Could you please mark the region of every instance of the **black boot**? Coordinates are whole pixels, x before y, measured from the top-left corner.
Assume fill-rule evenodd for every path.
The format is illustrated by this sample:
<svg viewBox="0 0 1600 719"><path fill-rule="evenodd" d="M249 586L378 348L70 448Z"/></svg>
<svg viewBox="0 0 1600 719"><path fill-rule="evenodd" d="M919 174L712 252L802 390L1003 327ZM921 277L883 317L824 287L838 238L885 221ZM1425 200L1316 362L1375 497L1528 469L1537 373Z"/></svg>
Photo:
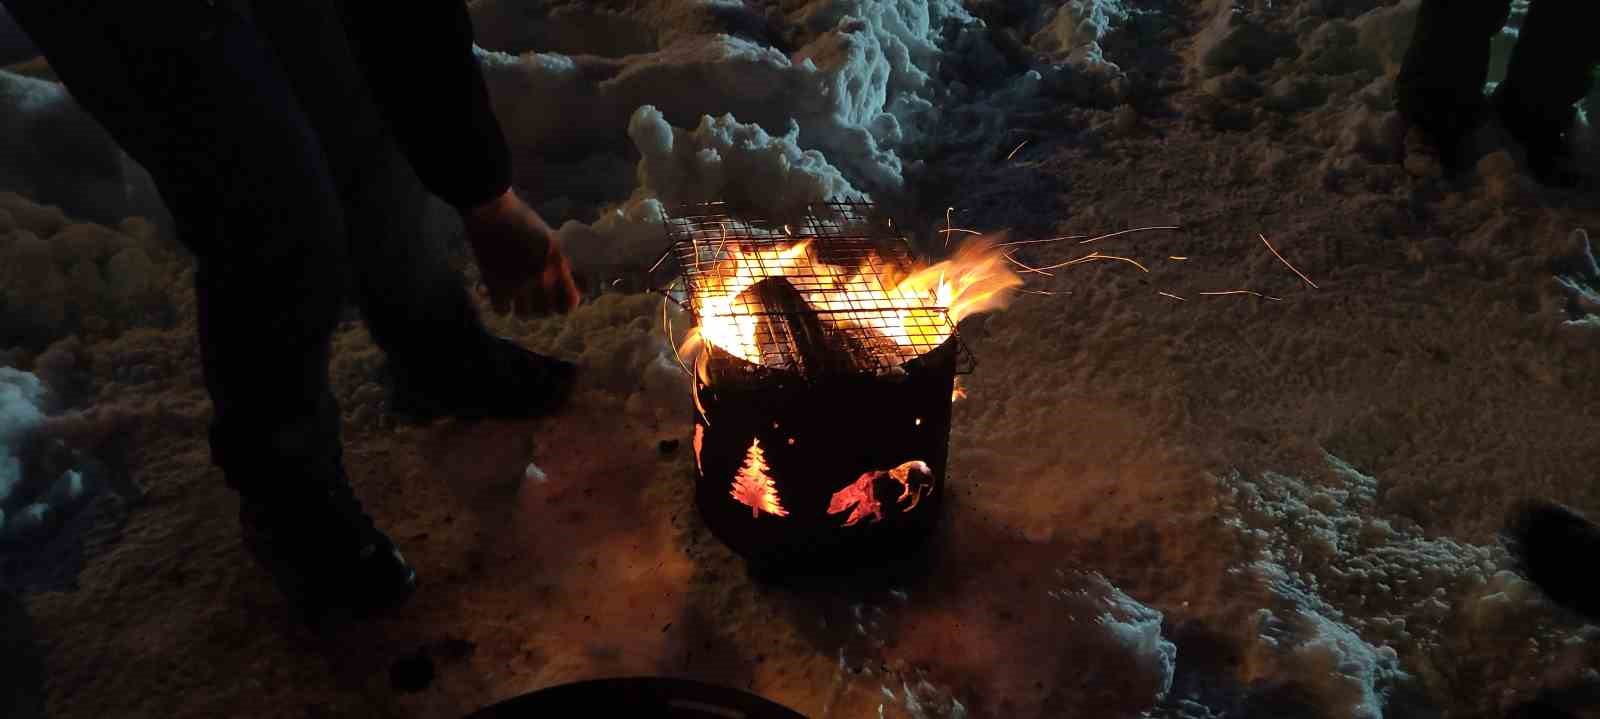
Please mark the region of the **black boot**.
<svg viewBox="0 0 1600 719"><path fill-rule="evenodd" d="M1519 573L1540 588L1549 599L1582 615L1590 621L1600 621L1600 579L1594 573L1596 559L1600 557L1600 525L1590 522L1566 507L1545 501L1533 500L1519 505L1514 509L1503 533Z"/></svg>
<svg viewBox="0 0 1600 719"><path fill-rule="evenodd" d="M320 482L317 489L266 495L242 495L240 513L245 548L271 575L280 590L307 620L317 621L330 616L364 617L399 605L415 591L416 574L387 535L377 529L350 488L341 465L328 482Z"/></svg>
<svg viewBox="0 0 1600 719"><path fill-rule="evenodd" d="M573 363L535 353L509 340L491 335L485 330L475 330L464 343L441 343L426 356L390 357L391 408L404 419L427 420L446 416L466 419L534 417L552 413L566 404L576 383L577 367Z"/></svg>

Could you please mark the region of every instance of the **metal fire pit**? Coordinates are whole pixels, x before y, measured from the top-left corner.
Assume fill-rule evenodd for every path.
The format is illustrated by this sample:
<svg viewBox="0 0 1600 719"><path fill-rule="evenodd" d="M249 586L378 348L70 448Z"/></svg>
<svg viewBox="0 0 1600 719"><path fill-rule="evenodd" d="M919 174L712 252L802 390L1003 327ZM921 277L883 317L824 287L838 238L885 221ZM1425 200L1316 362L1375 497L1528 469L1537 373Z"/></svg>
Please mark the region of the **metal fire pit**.
<svg viewBox="0 0 1600 719"><path fill-rule="evenodd" d="M742 293L727 311L753 321L759 357L706 342L693 374L697 508L711 531L737 553L766 568L845 568L902 553L928 536L942 508L955 376L971 370L972 360L942 307L900 337L887 337L884 328L868 329L878 314L929 307L864 306L849 295L911 266L910 245L865 203L830 203L813 207L800 222L787 224L731 218L720 204L691 206L668 222L671 251L678 261L686 309L695 316L696 294L722 286L730 263L719 261L738 251L744 258L810 241L818 262L864 271L843 282L814 271L763 267L782 278L761 280ZM824 301L815 302L823 285L833 288Z"/></svg>

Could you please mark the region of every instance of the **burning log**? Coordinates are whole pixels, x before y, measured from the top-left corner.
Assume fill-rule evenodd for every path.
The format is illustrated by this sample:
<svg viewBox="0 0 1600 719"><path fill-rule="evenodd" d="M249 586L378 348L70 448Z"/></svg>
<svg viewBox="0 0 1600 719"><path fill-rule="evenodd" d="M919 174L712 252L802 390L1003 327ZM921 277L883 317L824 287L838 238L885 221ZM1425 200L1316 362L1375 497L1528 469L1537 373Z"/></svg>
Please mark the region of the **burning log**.
<svg viewBox="0 0 1600 719"><path fill-rule="evenodd" d="M799 291L785 277L770 277L759 281L735 297L734 307L749 308L757 317L757 342L762 345L782 344L780 353L793 357L802 373L812 375L855 372L860 369L848 347L837 341L838 333L831 333L824 326L823 319L805 300Z"/></svg>

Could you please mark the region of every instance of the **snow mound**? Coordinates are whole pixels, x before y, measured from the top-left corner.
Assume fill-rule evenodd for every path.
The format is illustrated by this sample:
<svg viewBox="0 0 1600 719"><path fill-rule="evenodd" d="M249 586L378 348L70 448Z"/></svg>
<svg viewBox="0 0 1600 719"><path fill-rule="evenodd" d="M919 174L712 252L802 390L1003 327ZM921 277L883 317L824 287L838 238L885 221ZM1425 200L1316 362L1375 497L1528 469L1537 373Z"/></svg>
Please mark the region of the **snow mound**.
<svg viewBox="0 0 1600 719"><path fill-rule="evenodd" d="M969 23L974 20L953 0L926 3L877 0L824 0L794 8L785 17L786 26L802 40L793 53L725 32L682 33L658 51L615 58L479 51L499 114L514 145L534 150L561 146L567 153L611 151L637 108L654 105L672 125L690 126L700 117L732 114L776 134L797 123L808 149L820 150L836 160L870 190L899 188L904 180L900 156L884 144L903 141L907 123L932 107L924 93L942 60L938 39L946 21Z"/></svg>
<svg viewBox="0 0 1600 719"><path fill-rule="evenodd" d="M1075 573L1062 571L1057 573L1064 586L1049 593L1072 616L1086 621L1090 629L1082 633L1072 645L1078 656L1079 668L1086 683L1113 690L1119 695L1135 701L1149 698L1153 703L1163 700L1172 687L1177 655L1176 646L1161 635L1162 614L1130 597L1098 573Z"/></svg>
<svg viewBox="0 0 1600 719"><path fill-rule="evenodd" d="M1454 605L1447 598L1482 596L1486 582L1498 572L1495 550L1445 537L1429 537L1415 523L1381 517L1374 512L1379 482L1336 457L1326 454L1330 472L1326 482L1311 482L1267 471L1257 482L1236 475L1223 480L1224 504L1234 516L1229 521L1260 556L1253 568L1274 591L1314 610L1345 621L1363 635L1393 644L1421 648L1436 648L1443 632L1454 629Z"/></svg>
<svg viewBox="0 0 1600 719"><path fill-rule="evenodd" d="M1421 0L1403 0L1396 4L1377 8L1360 16L1354 22L1360 47L1372 53L1381 63L1387 73L1391 75L1397 74L1414 31Z"/></svg>
<svg viewBox="0 0 1600 719"><path fill-rule="evenodd" d="M610 268L654 259L664 212L676 200L743 194L756 205L788 204L845 192L888 200L905 191L908 175L921 168L919 158L946 147L945 172L985 154L979 147L1001 142L1007 116L1032 102L1044 113L1046 92L1104 105L1108 84L1120 72L1104 58L1098 42L1138 13L1110 0L1077 0L1062 9L1046 2L1027 9L1024 23L1040 44L1008 55L997 48L997 33L953 0L824 0L760 8L719 4L640 2L626 8L647 30L620 19L621 4L602 2L580 12L530 0L503 0L475 5L478 22L493 24L492 18L549 17L555 24L537 37L489 37L488 45L516 50L533 44L545 52L478 51L497 111L519 158L524 158L543 208L567 223L563 234L582 265ZM548 49L577 47L573 38L610 26L627 36L593 54L561 54ZM635 170L623 141L630 140L643 158Z"/></svg>
<svg viewBox="0 0 1600 719"><path fill-rule="evenodd" d="M1239 532L1251 560L1234 571L1266 589L1276 606L1257 612L1256 629L1266 676L1280 676L1331 709L1328 716L1382 717L1385 700L1398 686L1439 671L1455 672L1455 682L1480 670L1500 677L1507 669L1462 657L1483 655L1485 643L1497 643L1492 662L1527 667L1547 664L1552 648L1570 645L1570 630L1551 625L1548 607L1533 587L1504 567L1504 550L1429 534L1409 520L1385 517L1378 511L1379 481L1332 454L1325 454L1327 474L1312 481L1269 472L1254 480L1234 474L1219 480L1224 521ZM1412 672L1401 669L1401 659L1419 666Z"/></svg>
<svg viewBox="0 0 1600 719"><path fill-rule="evenodd" d="M1120 73L1122 69L1105 58L1107 38L1138 16L1152 14L1156 11L1139 9L1122 0L1069 0L1063 3L1039 2L1034 17L1027 27L1029 38L1028 44L1044 61L1057 66L1067 65L1082 70L1096 70Z"/></svg>
<svg viewBox="0 0 1600 719"><path fill-rule="evenodd" d="M60 84L0 70L0 189L14 191L67 207L72 213L105 222L129 214L130 194L128 165L121 150L95 121L80 109Z"/></svg>
<svg viewBox="0 0 1600 719"><path fill-rule="evenodd" d="M36 375L9 367L0 367L0 505L7 504L22 479L22 464L19 454L23 442L44 423L44 415L41 407L45 396L44 384ZM0 532L4 524L0 523Z"/></svg>
<svg viewBox="0 0 1600 719"><path fill-rule="evenodd" d="M1036 568L1042 584L979 599L949 597L926 603L900 592L892 603L853 606L847 622L865 645L849 654L866 662L856 672L887 668L891 673L877 678L888 705L905 707L911 716L959 716L970 708L976 715L1058 716L1067 707L1080 716L1135 716L1158 705L1173 687L1177 656L1176 646L1162 635L1163 614L1127 595L1099 573L1074 569ZM990 591L1007 581L980 569L969 585Z"/></svg>
<svg viewBox="0 0 1600 719"><path fill-rule="evenodd" d="M1208 74L1216 74L1240 67L1253 72L1266 69L1280 58L1289 55L1295 48L1294 37L1272 28L1265 19L1250 11L1243 2L1235 0L1214 0L1211 4L1210 19L1195 39L1193 51L1198 66Z"/></svg>
<svg viewBox="0 0 1600 719"><path fill-rule="evenodd" d="M74 513L89 495L84 473L77 468L60 466L60 459L71 459L75 455L57 453L56 462L38 461L35 439L44 428L46 417L43 407L49 390L37 375L10 367L0 367L0 545L40 538L56 526L60 519Z"/></svg>
<svg viewBox="0 0 1600 719"><path fill-rule="evenodd" d="M0 311L0 343L38 345L81 329L92 334L111 334L136 325L158 325L169 321L173 312L167 292L185 265L167 248L160 245L152 229L136 218L122 223L118 229L68 220L58 207L40 205L15 193L0 192Z"/></svg>
<svg viewBox="0 0 1600 719"><path fill-rule="evenodd" d="M1409 676L1401 668L1397 651L1388 646L1374 646L1365 641L1347 625L1310 608L1290 608L1279 614L1269 609L1260 609L1255 616L1257 638L1265 646L1274 681L1294 684L1301 694L1311 697L1325 712L1324 716L1357 719L1382 719L1389 691ZM1256 567L1261 575L1281 587L1289 586L1294 582L1275 565L1265 564Z"/></svg>
<svg viewBox="0 0 1600 719"><path fill-rule="evenodd" d="M570 222L561 228L564 246L580 266L613 266L648 260L665 247L664 224L667 208L683 203L724 200L737 207L772 215L794 212L811 203L836 198L863 197L818 151L799 148L799 125L791 120L786 135L772 136L756 124L741 124L731 115L705 116L692 132L670 126L657 108L645 105L635 112L629 124L629 135L641 155L637 171L639 187L625 204L606 211L594 226Z"/></svg>

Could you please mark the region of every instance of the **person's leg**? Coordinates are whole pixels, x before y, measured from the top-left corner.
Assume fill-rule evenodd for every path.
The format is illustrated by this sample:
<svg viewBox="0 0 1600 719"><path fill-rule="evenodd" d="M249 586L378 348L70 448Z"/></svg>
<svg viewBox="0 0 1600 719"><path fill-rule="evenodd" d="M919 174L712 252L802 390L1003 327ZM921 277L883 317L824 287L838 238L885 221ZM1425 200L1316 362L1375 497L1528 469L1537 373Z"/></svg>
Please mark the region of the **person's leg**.
<svg viewBox="0 0 1600 719"><path fill-rule="evenodd" d="M325 405L327 344L344 294L342 220L315 137L258 46L252 47L247 28L223 21L230 16L197 0L182 1L170 11L134 11L107 0L14 0L9 4L72 94L155 179L165 201L180 218L179 239L196 255L200 339L207 386L214 404L213 459L240 491L257 492L257 483L289 484L260 476L292 469L270 465L313 462L338 455L337 417Z"/></svg>
<svg viewBox="0 0 1600 719"><path fill-rule="evenodd" d="M338 2L326 0L272 0L252 2L253 18L276 53L299 102L323 141L329 167L338 188L348 229L350 288L377 343L392 355L414 354L427 345L449 344L482 329L481 321L459 273L450 265L444 238L426 224L427 194L401 155L371 95L346 39Z"/></svg>
<svg viewBox="0 0 1600 719"><path fill-rule="evenodd" d="M1563 136L1575 119L1575 105L1589 90L1595 65L1600 62L1600 45L1591 37L1600 25L1600 4L1592 0L1535 0L1531 4L1509 63L1505 80L1496 88L1495 105L1504 126L1527 149L1530 165L1538 175L1548 178L1558 157L1564 154Z"/></svg>
<svg viewBox="0 0 1600 719"><path fill-rule="evenodd" d="M1446 161L1465 159L1454 156L1462 149L1458 146L1480 123L1492 39L1504 26L1510 11L1510 0L1422 0L1414 32L1395 83L1396 107L1409 122L1420 129L1437 145Z"/></svg>
<svg viewBox="0 0 1600 719"><path fill-rule="evenodd" d="M360 511L346 484L341 459L338 412L327 382L330 340L345 294L346 245L340 207L319 142L271 56L245 19L200 0L184 0L157 10L104 0L15 0L8 4L76 98L153 177L178 222L179 238L195 253L199 335L205 379L215 409L211 430L212 459L244 499L247 539L283 585L289 569L304 569L318 580L370 579L383 598L409 588L409 569ZM293 546L272 542L272 524L291 525L299 532ZM354 597L358 605L380 597Z"/></svg>
<svg viewBox="0 0 1600 719"><path fill-rule="evenodd" d="M459 271L451 264L446 232L427 211L445 207L429 196L392 139L346 36L339 3L326 0L273 0L253 3L253 18L274 48L296 94L324 143L330 168L339 187L348 228L352 293L376 342L384 349L395 377L395 407L408 414L470 416L532 414L558 403L571 386L572 366L493 338L486 330Z"/></svg>

